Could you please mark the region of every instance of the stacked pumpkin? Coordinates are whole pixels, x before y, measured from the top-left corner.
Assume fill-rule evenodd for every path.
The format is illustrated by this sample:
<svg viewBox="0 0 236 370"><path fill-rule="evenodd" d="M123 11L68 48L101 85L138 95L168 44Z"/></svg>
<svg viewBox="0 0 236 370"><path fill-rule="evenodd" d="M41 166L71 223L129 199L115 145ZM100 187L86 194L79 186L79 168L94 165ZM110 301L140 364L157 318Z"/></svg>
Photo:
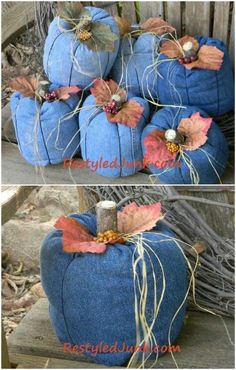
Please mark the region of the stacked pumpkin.
<svg viewBox="0 0 236 370"><path fill-rule="evenodd" d="M212 119L233 109L234 103L234 91L233 78L226 46L218 40L207 37L197 37L185 36L178 40L173 27L159 18L151 18L139 25L133 25L119 17L115 19L104 10L92 7L84 7L79 3L70 3L58 2L58 15L51 23L45 45L43 62L45 71L50 82L19 78L9 84L18 92L12 95L11 103L12 115L20 150L25 159L35 165L45 165L59 163L71 158L81 151L83 160L92 171L104 176L118 177L132 175L145 167L150 169L157 180L164 183L218 183L224 172L228 157L228 145L223 135ZM150 116L153 107L160 109Z"/></svg>

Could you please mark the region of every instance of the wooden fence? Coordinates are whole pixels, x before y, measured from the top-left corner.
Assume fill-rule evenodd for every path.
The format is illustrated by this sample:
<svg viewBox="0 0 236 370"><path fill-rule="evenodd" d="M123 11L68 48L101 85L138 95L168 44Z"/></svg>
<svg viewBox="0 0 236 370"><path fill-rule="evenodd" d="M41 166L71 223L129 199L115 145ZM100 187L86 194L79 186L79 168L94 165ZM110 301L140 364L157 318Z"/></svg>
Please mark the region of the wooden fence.
<svg viewBox="0 0 236 370"><path fill-rule="evenodd" d="M234 2L229 1L225 2L217 1L213 2L207 1L202 2L184 1L186 2L178 1L151 1L153 2L144 1L131 2L124 1L118 2L90 2L91 5L100 6L105 8L113 15L119 15L125 17L134 23L141 22L150 17L161 17L167 21L176 28L178 36L181 36L185 34L194 35L200 35L214 37L219 39L226 43L228 47L232 63L234 63Z"/></svg>

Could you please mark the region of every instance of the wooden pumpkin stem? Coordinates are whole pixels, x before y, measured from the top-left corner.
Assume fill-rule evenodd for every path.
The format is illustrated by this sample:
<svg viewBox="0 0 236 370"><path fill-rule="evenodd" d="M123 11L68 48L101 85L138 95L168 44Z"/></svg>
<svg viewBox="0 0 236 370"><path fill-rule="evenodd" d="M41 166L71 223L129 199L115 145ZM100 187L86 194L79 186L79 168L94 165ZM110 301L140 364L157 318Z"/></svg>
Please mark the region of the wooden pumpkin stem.
<svg viewBox="0 0 236 370"><path fill-rule="evenodd" d="M117 205L115 202L111 201L102 201L98 203L97 203L96 207L97 223L97 233L103 233L108 230L117 231Z"/></svg>

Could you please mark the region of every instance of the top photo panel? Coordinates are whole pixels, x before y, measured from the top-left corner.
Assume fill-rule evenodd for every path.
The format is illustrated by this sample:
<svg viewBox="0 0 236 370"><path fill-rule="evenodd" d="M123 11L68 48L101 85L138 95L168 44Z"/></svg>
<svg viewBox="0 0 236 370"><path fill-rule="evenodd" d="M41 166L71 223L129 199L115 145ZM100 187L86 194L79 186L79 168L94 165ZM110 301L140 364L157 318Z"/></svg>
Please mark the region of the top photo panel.
<svg viewBox="0 0 236 370"><path fill-rule="evenodd" d="M1 2L2 18L2 184L166 184L185 185L234 184L234 2L153 1L85 2L7 2Z"/></svg>

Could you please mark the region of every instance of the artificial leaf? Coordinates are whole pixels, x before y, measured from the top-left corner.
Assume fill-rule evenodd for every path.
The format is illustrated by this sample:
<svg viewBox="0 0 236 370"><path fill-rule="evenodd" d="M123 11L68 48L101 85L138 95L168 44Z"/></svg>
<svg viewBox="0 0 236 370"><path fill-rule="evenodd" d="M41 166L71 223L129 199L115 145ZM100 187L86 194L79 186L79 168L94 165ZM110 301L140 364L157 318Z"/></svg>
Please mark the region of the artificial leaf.
<svg viewBox="0 0 236 370"><path fill-rule="evenodd" d="M152 229L156 224L159 220L163 218L163 216L161 213L161 206L160 202L150 205L138 206L133 202L125 207L121 212L118 212L118 229L120 233L126 234L133 235L147 231Z"/></svg>
<svg viewBox="0 0 236 370"><path fill-rule="evenodd" d="M55 89L55 91L59 100L68 100L66 99L70 98L70 94L74 94L78 93L81 89L79 87L75 86L70 86L68 87L61 87L57 89Z"/></svg>
<svg viewBox="0 0 236 370"><path fill-rule="evenodd" d="M118 95L120 96L122 101L126 101L126 94L125 90L121 89L118 84L114 81L113 80L105 81L102 79L96 79L94 82L93 86L90 90L96 101L96 105L103 106L107 104L111 99L112 95Z"/></svg>
<svg viewBox="0 0 236 370"><path fill-rule="evenodd" d="M79 2L67 2L61 1L57 3L57 14L62 18L69 21L70 20L74 21L78 20L81 16L81 12L83 8L83 5Z"/></svg>
<svg viewBox="0 0 236 370"><path fill-rule="evenodd" d="M131 128L135 128L140 120L140 116L141 117L144 110L144 107L134 100L130 100L123 104L121 109L115 115L108 113L107 114L108 121L112 123L118 123L123 124Z"/></svg>
<svg viewBox="0 0 236 370"><path fill-rule="evenodd" d="M124 18L117 16L114 17L118 25L120 33L120 36L123 37L132 31L131 23L127 20Z"/></svg>
<svg viewBox="0 0 236 370"><path fill-rule="evenodd" d="M118 38L118 34L117 36L111 29L110 26L101 22L94 22L96 23L92 23L91 28L92 37L84 42L88 48L89 49L93 51L102 51L113 52L115 49L115 42Z"/></svg>
<svg viewBox="0 0 236 370"><path fill-rule="evenodd" d="M63 216L59 218L54 226L57 229L61 230L63 234L63 252L74 253L76 252L81 253L88 253L86 252L95 253L104 253L106 249L106 245L103 243L98 243L93 240L93 236L89 232L87 228L74 219Z"/></svg>
<svg viewBox="0 0 236 370"><path fill-rule="evenodd" d="M201 117L199 112L195 112L197 113L193 113L191 117L182 119L177 129L179 133L185 137L186 137L185 144L182 146L187 150L195 150L205 144L208 138L207 135L209 129L212 123L212 118L207 118Z"/></svg>
<svg viewBox="0 0 236 370"><path fill-rule="evenodd" d="M151 17L142 24L141 24L140 28L146 32L154 33L157 35L161 35L165 33L171 33L175 31L175 28L168 24L167 22L160 18L155 17Z"/></svg>
<svg viewBox="0 0 236 370"><path fill-rule="evenodd" d="M198 58L197 60L187 64L184 66L188 69L197 68L213 70L219 71L222 65L223 61L224 53L216 47L214 46L207 45L203 45L200 49L198 53Z"/></svg>
<svg viewBox="0 0 236 370"><path fill-rule="evenodd" d="M158 130L154 130L144 139L145 153L144 160L146 164L153 165L158 168L168 167L171 162L172 162L176 159L177 153L172 153L167 149L166 144L165 137L165 133L164 131L162 132Z"/></svg>
<svg viewBox="0 0 236 370"><path fill-rule="evenodd" d="M35 97L35 94L38 87L38 81L35 79L31 79L27 77L23 76L19 76L21 77L18 77L9 81L8 83L10 87L11 88L21 93L23 96L28 97Z"/></svg>
<svg viewBox="0 0 236 370"><path fill-rule="evenodd" d="M186 35L178 40L169 40L163 43L160 49L160 51L163 55L164 54L170 58L180 58L184 56L184 51L183 53L182 47L185 43L190 41L193 45L193 49L197 52L199 47L199 45L196 39L190 36ZM187 65L186 63L185 67Z"/></svg>

